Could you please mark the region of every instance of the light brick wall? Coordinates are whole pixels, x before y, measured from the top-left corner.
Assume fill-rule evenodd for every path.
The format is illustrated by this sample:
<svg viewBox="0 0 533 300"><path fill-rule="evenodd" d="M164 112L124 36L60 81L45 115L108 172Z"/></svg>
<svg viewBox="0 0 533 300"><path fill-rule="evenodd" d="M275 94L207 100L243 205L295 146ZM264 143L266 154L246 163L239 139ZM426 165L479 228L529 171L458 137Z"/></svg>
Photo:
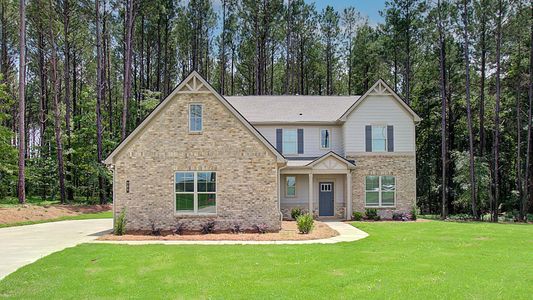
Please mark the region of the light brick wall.
<svg viewBox="0 0 533 300"><path fill-rule="evenodd" d="M180 222L186 223L186 230L197 230L205 223L211 220L216 221L215 230L226 230L237 224L244 229L251 229L254 224L266 224L270 230L279 230L281 225L277 194L277 167L275 155L256 137L212 94L177 94L115 158L115 196L116 214L126 207L127 230L150 230L152 222L158 229L171 230ZM217 216L179 215L175 213L174 176L175 171L217 171ZM188 107L189 103L203 103L203 134L189 134L188 129ZM126 193L126 180L130 181L130 192Z"/></svg>
<svg viewBox="0 0 533 300"><path fill-rule="evenodd" d="M414 155L362 155L349 156L348 159L352 159L356 160L356 167L352 174L352 187L353 193L352 197L353 205L353 211L365 212L365 177L369 175L391 175L396 177L396 206L393 208L378 208L379 215L383 218L391 219L394 212L411 213L414 204L416 200L416 160Z"/></svg>

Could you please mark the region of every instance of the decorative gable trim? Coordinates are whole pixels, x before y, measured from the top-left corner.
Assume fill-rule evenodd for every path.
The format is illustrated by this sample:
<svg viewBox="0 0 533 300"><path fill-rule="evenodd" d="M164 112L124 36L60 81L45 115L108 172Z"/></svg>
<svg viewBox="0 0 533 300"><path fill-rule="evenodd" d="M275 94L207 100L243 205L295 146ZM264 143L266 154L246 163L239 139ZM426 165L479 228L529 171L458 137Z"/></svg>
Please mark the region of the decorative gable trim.
<svg viewBox="0 0 533 300"><path fill-rule="evenodd" d="M420 122L421 118L416 114L410 106L406 104L404 100L388 85L380 78L376 83L347 110L339 119L341 121L346 121L348 115L354 110L363 102L365 101L367 97L372 95L381 96L390 96L398 102L412 117L414 122Z"/></svg>
<svg viewBox="0 0 533 300"><path fill-rule="evenodd" d="M355 167L355 163L351 162L339 155L332 151L329 152L307 164L308 167L312 167L313 168L318 167L318 169L320 169L321 163L325 163L325 167L327 167L331 169L338 169L339 163L343 165L348 169L354 169ZM331 158L335 159L338 163L334 163L328 159Z"/></svg>
<svg viewBox="0 0 533 300"><path fill-rule="evenodd" d="M151 121L159 112L163 110L170 101L176 94L191 93L212 93L240 122L276 156L278 162L282 163L286 163L286 160L281 153L278 152L259 131L248 122L241 114L204 79L196 71L192 71L149 115L122 141L117 146L108 156L104 161L104 164L109 165L114 164L114 157Z"/></svg>

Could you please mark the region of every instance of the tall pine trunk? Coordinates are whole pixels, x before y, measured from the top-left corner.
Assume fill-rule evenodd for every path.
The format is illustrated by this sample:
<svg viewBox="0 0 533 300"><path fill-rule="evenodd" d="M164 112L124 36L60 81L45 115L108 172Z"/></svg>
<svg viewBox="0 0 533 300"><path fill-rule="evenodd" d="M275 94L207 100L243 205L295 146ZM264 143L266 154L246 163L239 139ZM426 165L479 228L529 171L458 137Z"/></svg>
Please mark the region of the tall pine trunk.
<svg viewBox="0 0 533 300"><path fill-rule="evenodd" d="M470 94L470 66L469 47L468 22L468 0L463 0L463 14L464 32L463 30L465 53L465 81L467 112L467 117L469 141L470 179L471 204L472 214L475 219L479 218L478 217L477 207L476 200L477 202L476 189L475 168L474 147L474 143L472 119L472 112Z"/></svg>
<svg viewBox="0 0 533 300"><path fill-rule="evenodd" d="M25 21L26 17L25 8L25 0L19 0L19 16L20 20L19 25L19 37L20 35L19 44L19 98L19 130L18 134L19 138L18 145L19 146L18 167L19 172L18 177L18 199L20 204L25 203L26 199L25 190L25 96L26 62L26 25ZM7 74L3 75L7 77Z"/></svg>
<svg viewBox="0 0 533 300"><path fill-rule="evenodd" d="M494 222L498 222L498 211L500 187L499 182L500 181L499 174L499 161L500 125L501 79L501 55L502 15L503 13L502 0L498 0L498 12L496 34L496 62L495 103L494 128L493 155L494 155L493 159L494 195L492 205L492 219Z"/></svg>
<svg viewBox="0 0 533 300"><path fill-rule="evenodd" d="M484 122L485 116L485 90L486 56L486 24L485 7L486 5L485 0L481 0L482 14L481 18L480 31L481 36L480 39L481 54L480 69L480 92L479 115L479 152L479 156L483 158L486 146Z"/></svg>
<svg viewBox="0 0 533 300"><path fill-rule="evenodd" d="M53 22L51 17L49 23L49 29L51 53L51 61L53 93L54 117L54 127L57 159L60 196L61 203L66 203L65 178L64 165L63 152L62 139L60 101L59 99L60 95L60 86L58 77L57 60L57 46L55 40L55 34L53 30ZM51 13L53 10L52 0L50 0L49 7Z"/></svg>
<svg viewBox="0 0 533 300"><path fill-rule="evenodd" d="M131 96L131 86L132 88L131 80L132 76L131 71L132 49L133 30L134 18L134 0L126 0L125 15L125 51L124 74L123 97L122 122L121 140L125 140L127 132L128 110L129 103Z"/></svg>
<svg viewBox="0 0 533 300"><path fill-rule="evenodd" d="M96 112L96 120L97 142L97 162L99 166L102 162L102 129L101 110L101 106L103 95L102 62L103 61L102 54L101 38L100 23L100 11L99 13L100 5L99 0L95 0L95 5L96 40L97 56L97 80L96 89L97 93ZM100 204L104 204L106 202L104 190L104 179L102 175L98 171L98 188L99 200Z"/></svg>
<svg viewBox="0 0 533 300"><path fill-rule="evenodd" d="M441 218L446 220L448 212L447 178L447 132L447 124L446 120L447 106L446 77L446 66L445 39L443 30L441 10L442 10L440 0L438 2L438 21L439 43L439 55L440 83L441 105L441 149L442 171L442 187L441 210Z"/></svg>
<svg viewBox="0 0 533 300"><path fill-rule="evenodd" d="M64 44L64 80L65 88L64 99L66 112L65 113L65 120L67 139L67 161L72 163L72 151L70 151L71 145L71 100L70 96L71 91L70 80L70 42L69 38L70 20L70 13L69 0L64 0L63 5ZM68 182L67 191L67 200L74 200L74 192L72 186L72 176L71 163L67 163L66 181Z"/></svg>
<svg viewBox="0 0 533 300"><path fill-rule="evenodd" d="M529 69L529 75L528 106L528 118L527 141L526 158L525 191L525 195L522 201L522 208L527 214L528 210L528 201L533 205L532 193L531 189L532 185L530 181L532 180L531 172L532 170L531 165L532 137L533 139L532 132L533 106L533 0L530 3L530 46Z"/></svg>

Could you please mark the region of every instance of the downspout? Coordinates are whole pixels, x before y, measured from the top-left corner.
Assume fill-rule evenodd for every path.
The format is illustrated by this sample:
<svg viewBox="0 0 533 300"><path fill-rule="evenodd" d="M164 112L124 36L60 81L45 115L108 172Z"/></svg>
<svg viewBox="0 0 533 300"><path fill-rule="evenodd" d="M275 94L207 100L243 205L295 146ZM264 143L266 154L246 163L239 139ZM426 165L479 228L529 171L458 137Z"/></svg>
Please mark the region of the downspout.
<svg viewBox="0 0 533 300"><path fill-rule="evenodd" d="M278 209L280 216L280 221L283 221L283 214L281 210L281 170L286 168L287 167L285 164L285 166L277 168L277 186L278 204Z"/></svg>

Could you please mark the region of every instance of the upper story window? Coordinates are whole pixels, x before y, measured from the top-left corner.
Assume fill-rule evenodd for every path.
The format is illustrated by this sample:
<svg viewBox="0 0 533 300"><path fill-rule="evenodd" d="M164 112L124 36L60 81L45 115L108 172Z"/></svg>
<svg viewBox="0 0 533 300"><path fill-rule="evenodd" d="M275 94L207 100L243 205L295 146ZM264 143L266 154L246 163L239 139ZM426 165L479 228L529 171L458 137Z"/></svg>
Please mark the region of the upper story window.
<svg viewBox="0 0 533 300"><path fill-rule="evenodd" d="M189 131L192 132L201 132L203 129L203 106L200 104L190 104L189 107Z"/></svg>
<svg viewBox="0 0 533 300"><path fill-rule="evenodd" d="M394 127L391 125L367 125L365 128L366 152L394 152Z"/></svg>
<svg viewBox="0 0 533 300"><path fill-rule="evenodd" d="M375 152L383 152L387 151L386 147L387 143L387 126L383 125L373 125L372 128L372 151Z"/></svg>
<svg viewBox="0 0 533 300"><path fill-rule="evenodd" d="M321 149L329 149L331 148L330 141L331 137L330 130L328 129L321 129L320 133L320 137Z"/></svg>
<svg viewBox="0 0 533 300"><path fill-rule="evenodd" d="M298 152L298 138L297 129L284 129L283 132L283 153L286 154L297 154Z"/></svg>

